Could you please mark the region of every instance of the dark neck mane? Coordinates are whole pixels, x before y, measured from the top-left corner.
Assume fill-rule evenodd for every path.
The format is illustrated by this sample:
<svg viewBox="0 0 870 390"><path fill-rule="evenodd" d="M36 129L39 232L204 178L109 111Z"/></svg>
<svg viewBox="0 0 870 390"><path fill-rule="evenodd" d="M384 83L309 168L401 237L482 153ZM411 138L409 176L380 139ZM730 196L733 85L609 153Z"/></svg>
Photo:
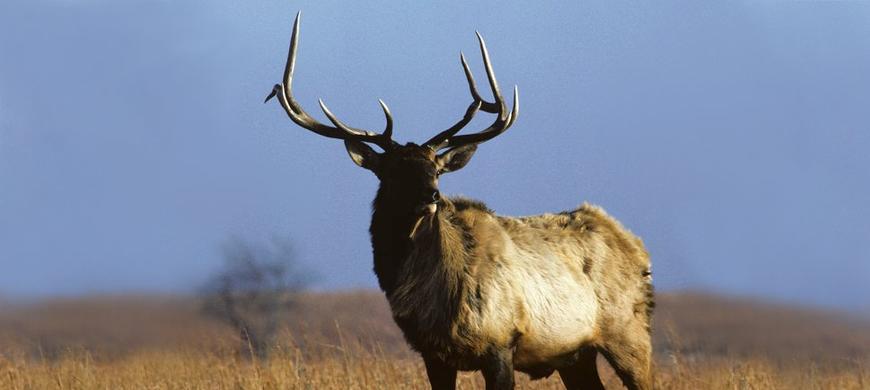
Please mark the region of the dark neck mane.
<svg viewBox="0 0 870 390"><path fill-rule="evenodd" d="M414 215L397 211L379 189L373 204L373 213L370 230L374 259L374 270L378 278L381 289L389 296L397 286L399 275L409 257L413 255L439 258L443 260L447 255L451 261L444 265L458 265L464 262L466 256L475 243L464 220L458 216L458 212L470 208L492 213L483 203L465 198L444 198L439 205L438 213L431 222L424 220L424 224L430 224L422 232L417 234L413 242L409 236L418 218Z"/></svg>
<svg viewBox="0 0 870 390"><path fill-rule="evenodd" d="M396 287L398 273L414 246L408 236L416 221L412 215L397 212L382 195L380 190L373 204L373 211L370 231L374 261L374 271L377 276L381 289L389 296Z"/></svg>
<svg viewBox="0 0 870 390"><path fill-rule="evenodd" d="M416 222L415 216L395 212L381 195L380 191L373 204L373 215L370 230L374 255L374 270L378 278L380 286L389 300L395 319L413 347L422 341L414 335L426 334L433 336L449 331L450 320L455 317L467 283L464 277L473 241L466 225L457 213L457 205L447 198L443 200L436 215L429 225L416 235L413 241L408 237Z"/></svg>

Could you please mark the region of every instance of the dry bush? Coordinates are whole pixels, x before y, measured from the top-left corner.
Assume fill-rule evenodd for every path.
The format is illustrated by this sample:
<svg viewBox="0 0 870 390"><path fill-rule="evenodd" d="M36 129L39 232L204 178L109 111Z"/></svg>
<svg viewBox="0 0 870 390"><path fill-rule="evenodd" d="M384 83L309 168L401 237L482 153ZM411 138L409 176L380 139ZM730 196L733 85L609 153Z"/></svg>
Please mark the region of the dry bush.
<svg viewBox="0 0 870 390"><path fill-rule="evenodd" d="M225 323L235 329L241 340L240 350L246 350L261 359L267 358L270 351L269 346L275 343L282 324L286 323L289 310L297 304L297 297L307 283L307 275L297 269L292 247L288 241L276 238L266 245L249 242L239 238L235 238L226 242L223 247L224 266L203 286L201 295L203 313Z"/></svg>

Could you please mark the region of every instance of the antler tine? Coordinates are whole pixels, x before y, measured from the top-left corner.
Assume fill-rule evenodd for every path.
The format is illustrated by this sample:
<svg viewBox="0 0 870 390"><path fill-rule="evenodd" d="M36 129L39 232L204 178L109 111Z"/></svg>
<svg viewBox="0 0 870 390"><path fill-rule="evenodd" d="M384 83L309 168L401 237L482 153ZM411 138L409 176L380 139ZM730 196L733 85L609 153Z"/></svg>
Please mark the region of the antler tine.
<svg viewBox="0 0 870 390"><path fill-rule="evenodd" d="M383 134L378 134L373 132L350 127L337 120L321 101L321 107L335 127L328 126L319 122L304 111L292 95L292 84L298 44L301 15L301 10L295 18L288 55L283 77L283 84L276 84L265 100L266 103L273 97L277 97L279 102L294 123L313 132L326 137L347 140L354 140L373 143L385 150L393 148L396 144L391 138L392 132L392 118L386 106L381 102L387 117L387 128Z"/></svg>
<svg viewBox="0 0 870 390"><path fill-rule="evenodd" d="M292 29L290 47L289 45L288 54L282 81L284 86L288 89L290 89L292 85L292 79L295 68L296 56L298 44L299 32L301 17L301 10L298 12ZM292 98L292 94L289 100L293 101Z"/></svg>
<svg viewBox="0 0 870 390"><path fill-rule="evenodd" d="M512 108L511 110L509 119L506 125L504 130L507 130L507 128L511 127L516 120L519 114L519 103L518 90L518 86L515 85L514 90L513 99L514 99Z"/></svg>
<svg viewBox="0 0 870 390"><path fill-rule="evenodd" d="M475 102L479 101L486 104L491 104L484 101L477 90L476 83L473 74L470 69L467 62L463 52L460 50L460 56L461 64L469 86L470 92Z"/></svg>
<svg viewBox="0 0 870 390"><path fill-rule="evenodd" d="M342 130L347 133L351 133L352 135L352 130L345 124L338 119L327 107L322 99L318 99L319 105L322 111L327 117L337 128Z"/></svg>
<svg viewBox="0 0 870 390"><path fill-rule="evenodd" d="M391 139L393 128L393 119L390 110L384 101L380 99L377 99L385 115L386 119L386 126L384 132L381 134L387 139Z"/></svg>
<svg viewBox="0 0 870 390"><path fill-rule="evenodd" d="M498 113L500 118L504 116L506 111L506 107L497 82L491 63L489 54L484 40L481 34L476 31L477 39L478 37L481 52L487 76L495 102L491 103L486 102L482 107L484 111L492 113Z"/></svg>

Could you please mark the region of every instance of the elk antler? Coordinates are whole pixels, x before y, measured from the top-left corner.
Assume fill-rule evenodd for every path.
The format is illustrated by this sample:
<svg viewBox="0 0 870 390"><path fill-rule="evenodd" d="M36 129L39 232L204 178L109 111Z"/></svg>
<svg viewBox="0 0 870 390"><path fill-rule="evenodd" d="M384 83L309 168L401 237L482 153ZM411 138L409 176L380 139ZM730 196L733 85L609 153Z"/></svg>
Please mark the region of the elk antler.
<svg viewBox="0 0 870 390"><path fill-rule="evenodd" d="M469 106L464 117L452 127L439 133L423 144L436 150L476 143L484 142L506 131L515 121L519 113L518 87L514 87L514 98L512 110L508 112L496 80L485 43L482 37L478 31L477 35L486 72L493 95L495 101L491 103L484 100L478 93L474 79L463 53L460 53L460 58L473 100ZM470 122L478 110L497 114L497 118L491 126L477 133L455 136L458 132Z"/></svg>
<svg viewBox="0 0 870 390"><path fill-rule="evenodd" d="M292 121L298 125L322 136L346 140L354 140L376 144L386 151L394 148L398 144L391 139L393 123L391 112L385 103L381 99L379 102L386 117L386 128L382 134L350 127L346 125L335 117L322 100L319 100L320 107L329 120L333 123L334 127L320 123L304 111L294 98L292 94L292 81L295 64L299 33L299 24L301 17L301 10L297 15L294 22L288 56L283 78L283 84L276 84L270 94L266 97L265 102L277 96L278 100Z"/></svg>

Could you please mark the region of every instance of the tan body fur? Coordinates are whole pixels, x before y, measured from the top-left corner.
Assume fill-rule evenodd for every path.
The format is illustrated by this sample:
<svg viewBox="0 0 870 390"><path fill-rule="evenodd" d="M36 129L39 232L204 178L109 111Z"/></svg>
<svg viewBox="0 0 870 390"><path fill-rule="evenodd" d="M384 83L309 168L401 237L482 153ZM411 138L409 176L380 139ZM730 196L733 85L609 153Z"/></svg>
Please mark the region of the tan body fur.
<svg viewBox="0 0 870 390"><path fill-rule="evenodd" d="M473 369L475 358L494 348L506 348L512 350L515 369L543 377L556 369L572 365L576 361L575 353L585 347L606 348L610 338L618 338L641 354L649 355L649 309L653 303L649 259L641 241L598 207L586 204L570 212L515 218L497 216L477 202L460 199L444 202L441 210L414 238L417 244L400 271L396 288L388 297L396 319L416 317L414 323L430 325L416 333L419 340L408 340L419 349L433 351L460 368ZM649 372L648 359L644 359L643 371ZM474 245L463 243L470 238Z"/></svg>

